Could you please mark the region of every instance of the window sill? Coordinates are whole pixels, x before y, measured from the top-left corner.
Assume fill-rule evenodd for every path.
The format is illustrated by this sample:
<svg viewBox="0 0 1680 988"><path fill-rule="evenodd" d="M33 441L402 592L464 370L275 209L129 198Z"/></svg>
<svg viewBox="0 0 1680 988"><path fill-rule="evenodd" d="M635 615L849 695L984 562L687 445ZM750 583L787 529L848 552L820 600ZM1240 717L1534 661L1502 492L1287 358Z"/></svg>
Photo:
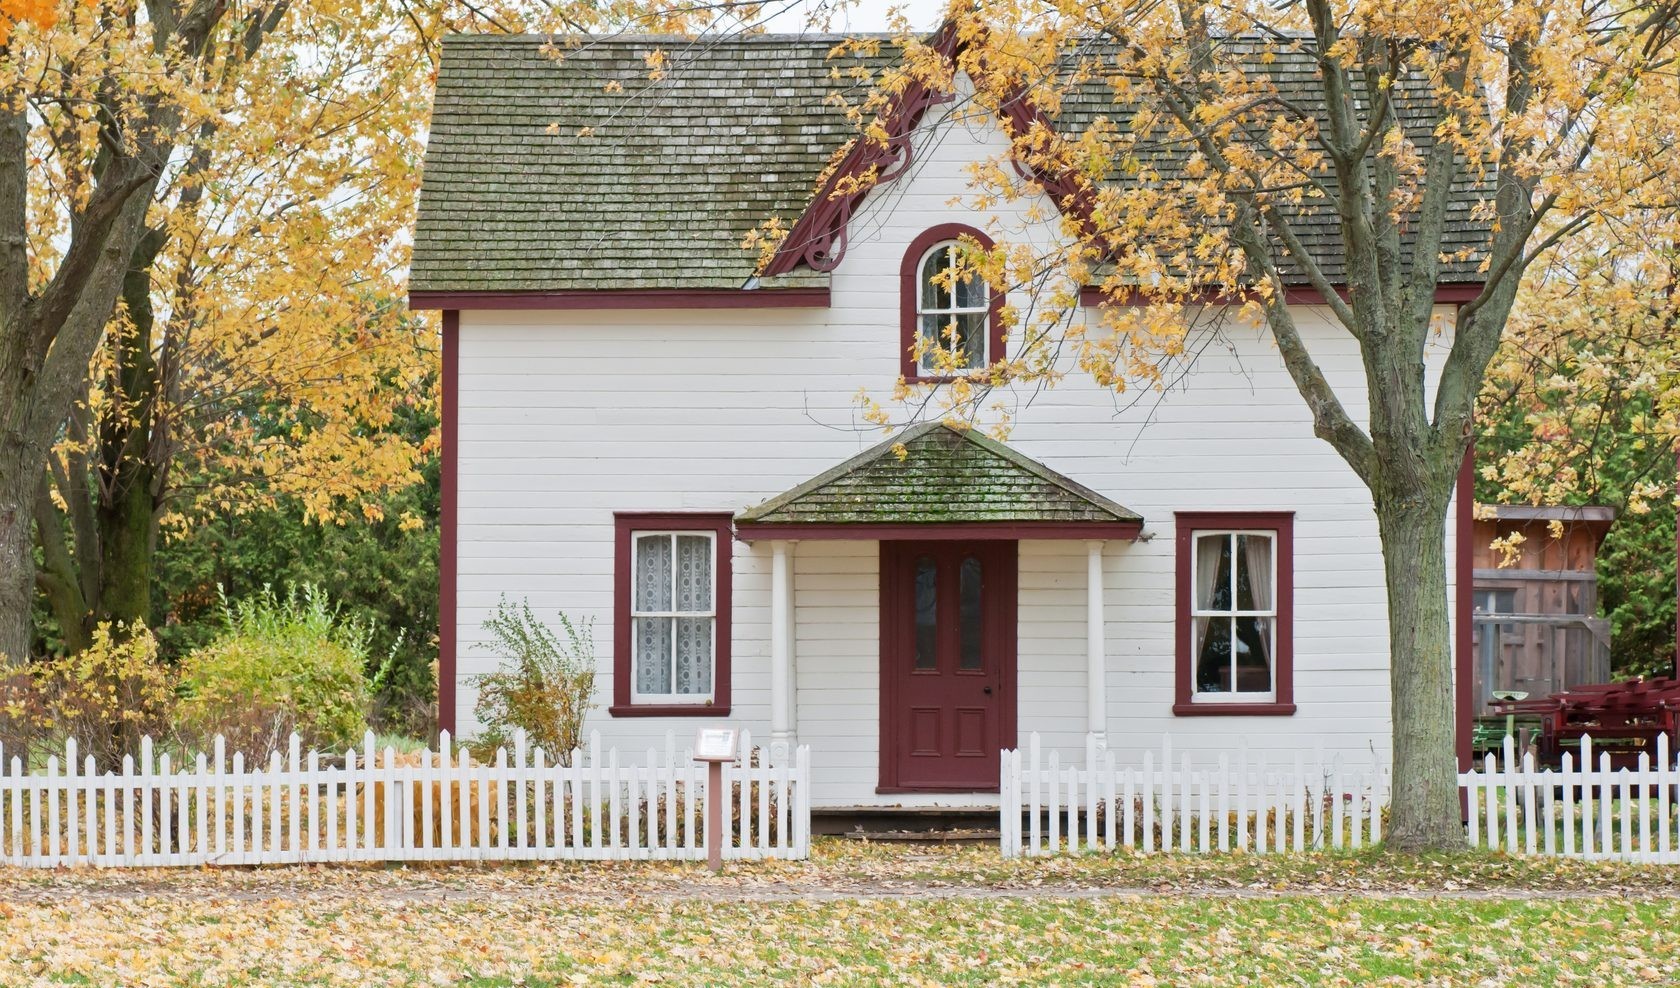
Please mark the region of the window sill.
<svg viewBox="0 0 1680 988"><path fill-rule="evenodd" d="M615 717L728 717L731 708L727 705L701 704L638 704L622 705L616 704L608 707L608 715Z"/></svg>
<svg viewBox="0 0 1680 988"><path fill-rule="evenodd" d="M990 376L990 368L990 367L976 369L967 374L946 376L940 375L913 375L904 377L905 383L909 385L944 385L966 380L980 382L988 381Z"/></svg>
<svg viewBox="0 0 1680 988"><path fill-rule="evenodd" d="M1292 716L1297 710L1295 703L1265 702L1246 703L1236 702L1208 703L1178 702L1171 707L1175 716Z"/></svg>

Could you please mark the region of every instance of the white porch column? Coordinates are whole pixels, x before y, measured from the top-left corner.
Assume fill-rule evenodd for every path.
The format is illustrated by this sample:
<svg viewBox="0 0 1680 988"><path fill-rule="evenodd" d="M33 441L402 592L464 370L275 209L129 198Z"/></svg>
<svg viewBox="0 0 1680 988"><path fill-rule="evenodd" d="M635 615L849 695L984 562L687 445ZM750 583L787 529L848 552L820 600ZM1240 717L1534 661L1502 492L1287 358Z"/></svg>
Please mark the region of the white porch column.
<svg viewBox="0 0 1680 988"><path fill-rule="evenodd" d="M771 542L772 556L770 637L771 655L770 683L771 703L771 743L794 744L793 700L794 680L793 668L794 654L792 548L794 543L784 540L776 540Z"/></svg>
<svg viewBox="0 0 1680 988"><path fill-rule="evenodd" d="M1099 749L1106 746L1106 713L1103 575L1103 550L1105 542L1101 540L1088 540L1087 544L1087 728Z"/></svg>

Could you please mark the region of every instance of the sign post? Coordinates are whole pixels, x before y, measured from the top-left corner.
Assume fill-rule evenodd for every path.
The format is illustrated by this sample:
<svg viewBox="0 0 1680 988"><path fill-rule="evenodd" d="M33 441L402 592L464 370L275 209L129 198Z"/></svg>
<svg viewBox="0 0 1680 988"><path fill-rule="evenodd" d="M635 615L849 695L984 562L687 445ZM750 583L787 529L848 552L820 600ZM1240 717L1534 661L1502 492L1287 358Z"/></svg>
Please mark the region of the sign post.
<svg viewBox="0 0 1680 988"><path fill-rule="evenodd" d="M724 727L720 728L701 728L698 732L694 748L694 759L707 764L705 841L707 846L708 868L717 873L722 870L722 844L724 839L723 806L728 801L728 794L723 792L722 769L725 762L733 762L737 758L738 732L735 728Z"/></svg>

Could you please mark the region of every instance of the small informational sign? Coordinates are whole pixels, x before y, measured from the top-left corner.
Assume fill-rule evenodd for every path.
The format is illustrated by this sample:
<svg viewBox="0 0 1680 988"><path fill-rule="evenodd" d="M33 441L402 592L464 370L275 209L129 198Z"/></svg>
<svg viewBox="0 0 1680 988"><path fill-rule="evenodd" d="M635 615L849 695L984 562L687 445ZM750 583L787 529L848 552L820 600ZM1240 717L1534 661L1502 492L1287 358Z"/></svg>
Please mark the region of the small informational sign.
<svg viewBox="0 0 1680 988"><path fill-rule="evenodd" d="M736 752L738 741L738 732L735 728L722 727L700 728L697 734L694 750L694 756L697 761L720 762L733 761L736 757Z"/></svg>

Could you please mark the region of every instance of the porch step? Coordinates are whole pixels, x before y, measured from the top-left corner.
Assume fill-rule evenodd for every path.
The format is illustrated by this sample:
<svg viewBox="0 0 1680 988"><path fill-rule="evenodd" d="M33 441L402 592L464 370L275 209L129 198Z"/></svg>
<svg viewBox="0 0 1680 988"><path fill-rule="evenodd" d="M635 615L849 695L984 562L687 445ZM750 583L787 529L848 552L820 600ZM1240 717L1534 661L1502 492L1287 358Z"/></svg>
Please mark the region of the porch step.
<svg viewBox="0 0 1680 988"><path fill-rule="evenodd" d="M814 834L886 840L923 841L997 839L998 810L995 806L955 807L901 807L854 806L812 808L812 830Z"/></svg>
<svg viewBox="0 0 1680 988"><path fill-rule="evenodd" d="M902 830L886 830L871 832L859 829L838 835L845 839L875 842L933 843L995 843L1001 840L1001 832L995 829L961 829L916 831Z"/></svg>

